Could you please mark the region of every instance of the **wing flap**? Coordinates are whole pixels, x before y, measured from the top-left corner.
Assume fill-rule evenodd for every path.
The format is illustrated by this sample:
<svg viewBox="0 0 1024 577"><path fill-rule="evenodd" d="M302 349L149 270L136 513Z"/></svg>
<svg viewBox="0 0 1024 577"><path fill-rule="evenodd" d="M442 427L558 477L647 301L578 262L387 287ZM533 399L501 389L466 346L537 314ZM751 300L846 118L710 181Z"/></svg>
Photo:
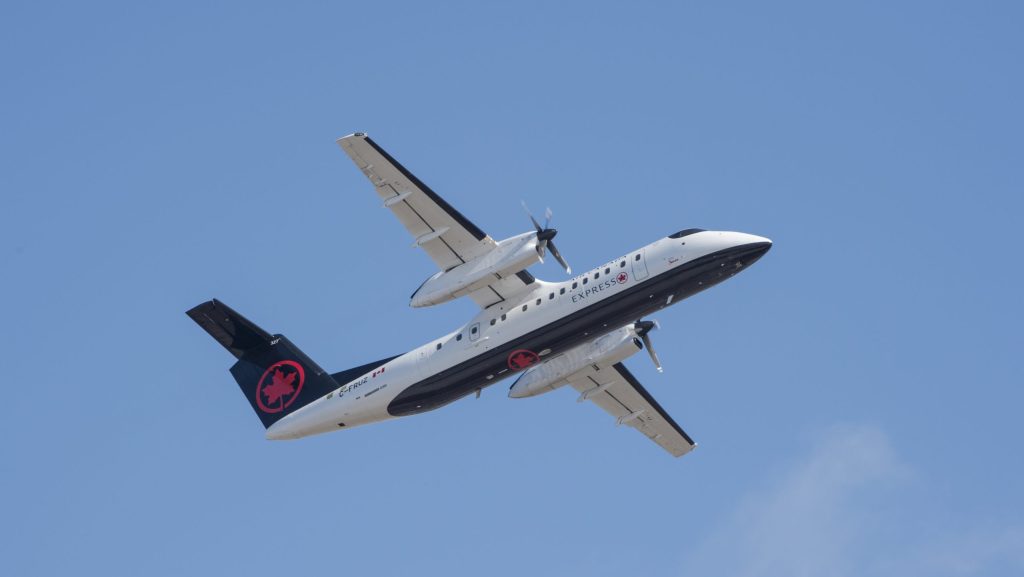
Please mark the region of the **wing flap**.
<svg viewBox="0 0 1024 577"><path fill-rule="evenodd" d="M648 392L621 362L611 366L597 366L591 365L569 377L570 384L587 400L592 401L616 419L617 424L629 426L636 429L674 456L679 457L691 451L696 445L688 435Z"/></svg>

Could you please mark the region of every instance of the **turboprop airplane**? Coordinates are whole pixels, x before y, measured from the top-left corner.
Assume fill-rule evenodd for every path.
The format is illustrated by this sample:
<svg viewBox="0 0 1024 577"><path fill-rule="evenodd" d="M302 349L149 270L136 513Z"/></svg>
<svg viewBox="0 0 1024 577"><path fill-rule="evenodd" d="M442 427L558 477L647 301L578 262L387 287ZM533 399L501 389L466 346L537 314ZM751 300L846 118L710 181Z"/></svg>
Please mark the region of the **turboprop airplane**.
<svg viewBox="0 0 1024 577"><path fill-rule="evenodd" d="M544 282L525 270L550 254L571 276L571 269L553 243L557 231L531 217L534 230L496 242L390 156L364 133L356 133L337 140L340 146L370 180L385 208L390 210L440 269L412 292L412 307L433 306L463 297L473 299L481 311L453 331L408 352L333 374L324 370L283 335L268 333L218 300L204 302L186 313L239 360L229 369L265 427L268 440L294 439L433 410L518 374L507 395L512 398L532 397L569 385L579 393L578 401L591 401L614 417L616 424L635 428L676 457L687 454L696 444L621 362L644 348L660 373L662 368L648 334L659 325L645 317L734 276L762 257L772 246L770 239L743 233L687 229L676 232L561 282Z"/></svg>

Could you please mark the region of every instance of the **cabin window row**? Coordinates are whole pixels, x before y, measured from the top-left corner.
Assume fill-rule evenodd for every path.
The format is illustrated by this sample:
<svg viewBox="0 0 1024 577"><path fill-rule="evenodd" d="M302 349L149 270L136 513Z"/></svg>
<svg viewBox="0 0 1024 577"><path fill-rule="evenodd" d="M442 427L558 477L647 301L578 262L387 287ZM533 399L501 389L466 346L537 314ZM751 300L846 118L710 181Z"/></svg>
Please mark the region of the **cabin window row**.
<svg viewBox="0 0 1024 577"><path fill-rule="evenodd" d="M559 287L558 295L564 295L566 291L566 287ZM575 281L571 285L572 290L578 288L581 282ZM593 280L599 280L601 272L598 271L593 274ZM496 325L498 318L492 318L488 323L492 326ZM553 300L557 294L553 291L549 293L548 299ZM587 285L590 277L584 277L581 281L583 285ZM456 341L462 341L463 334L461 332L456 335ZM436 344L436 350L441 350L443 346L442 341ZM611 271L611 267L604 268L604 274L608 275ZM535 302L536 307L542 303L542 298L537 298ZM502 314L500 317L501 322L507 320L507 314ZM626 260L620 261L620 268L626 267ZM473 327L470 332L474 335L478 332L477 327ZM524 304L521 309L525 313L528 309L528 304ZM634 260L640 261L641 255L637 254Z"/></svg>

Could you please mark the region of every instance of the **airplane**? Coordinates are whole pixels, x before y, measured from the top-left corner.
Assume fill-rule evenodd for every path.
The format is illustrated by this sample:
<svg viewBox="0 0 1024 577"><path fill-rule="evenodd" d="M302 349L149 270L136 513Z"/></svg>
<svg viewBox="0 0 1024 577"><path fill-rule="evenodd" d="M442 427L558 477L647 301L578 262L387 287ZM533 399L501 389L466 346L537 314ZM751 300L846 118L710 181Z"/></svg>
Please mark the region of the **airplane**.
<svg viewBox="0 0 1024 577"><path fill-rule="evenodd" d="M685 455L697 445L622 363L644 348L660 373L662 367L648 334L660 325L646 317L738 274L762 257L773 245L769 239L751 234L690 228L676 232L561 282L545 282L525 270L550 255L571 275L572 270L553 242L558 231L550 226L550 209L543 226L527 211L535 230L496 242L388 154L364 132L339 138L338 144L370 181L385 207L393 213L440 270L411 293L410 306L427 308L467 296L479 306L479 313L453 331L408 352L335 373L325 371L282 334L270 334L217 299L197 305L186 313L238 360L230 370L272 440L296 439L434 410L518 374L507 395L512 398L533 397L569 385L579 393L577 402L590 401L614 417L616 424L637 429L675 457Z"/></svg>

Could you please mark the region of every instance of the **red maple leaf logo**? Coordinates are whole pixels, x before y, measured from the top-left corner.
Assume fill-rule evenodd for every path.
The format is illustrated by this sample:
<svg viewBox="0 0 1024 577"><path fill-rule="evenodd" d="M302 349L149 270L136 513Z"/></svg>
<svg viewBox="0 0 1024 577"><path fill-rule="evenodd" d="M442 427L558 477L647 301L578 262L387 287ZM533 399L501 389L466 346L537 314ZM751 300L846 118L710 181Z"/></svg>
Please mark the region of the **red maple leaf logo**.
<svg viewBox="0 0 1024 577"><path fill-rule="evenodd" d="M265 397L268 405L276 404L281 402L283 398L296 392L293 384L297 376L297 372L293 372L285 376L278 367L272 375L272 383L262 388L262 393Z"/></svg>
<svg viewBox="0 0 1024 577"><path fill-rule="evenodd" d="M527 351L520 351L513 354L509 359L509 364L512 369L520 369L525 368L533 364L537 361L536 355Z"/></svg>
<svg viewBox="0 0 1024 577"><path fill-rule="evenodd" d="M302 365L292 360L281 360L267 368L257 385L254 399L258 408L265 413L275 413L282 412L298 398L303 386L305 375Z"/></svg>
<svg viewBox="0 0 1024 577"><path fill-rule="evenodd" d="M620 273L617 277L618 282L620 283L624 283L628 279L628 275L627 274L623 272L624 273Z"/></svg>

